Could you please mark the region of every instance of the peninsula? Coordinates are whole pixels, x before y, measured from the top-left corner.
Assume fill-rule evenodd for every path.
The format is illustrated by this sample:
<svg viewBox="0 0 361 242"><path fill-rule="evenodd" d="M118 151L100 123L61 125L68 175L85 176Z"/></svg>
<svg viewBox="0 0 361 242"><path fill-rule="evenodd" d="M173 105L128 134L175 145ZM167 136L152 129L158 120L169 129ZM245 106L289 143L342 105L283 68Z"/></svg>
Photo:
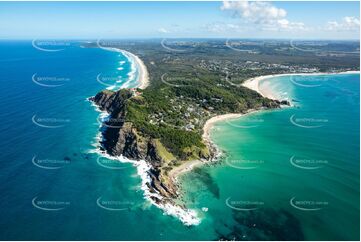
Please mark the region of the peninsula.
<svg viewBox="0 0 361 242"><path fill-rule="evenodd" d="M326 67L318 62L311 63L305 58L292 57L287 56L273 60L269 59L268 54L241 54L222 45L216 47L208 42L192 42L178 45L163 49L161 44L153 42L131 44L125 41L122 46L111 47L126 54L136 63L139 70L139 88L123 89L116 91L103 90L90 99L101 109L109 114L109 118L105 124L107 128L102 131L101 149L110 156L119 156L138 161L143 160L151 167L147 172L150 179L146 184L149 196L153 203L163 207L170 205L186 208L176 203L181 193L176 179L178 175L202 163L216 160L219 155L219 151L212 143L209 137L209 130L214 122L228 118L235 118L252 111L279 108L283 105L290 105L289 100L276 100L269 96L262 96L253 85L250 78L261 75L270 75L286 73L291 70L295 72L318 72L322 70L335 71L349 71L342 66L330 64ZM246 57L265 61L265 63L258 62L260 67L255 73L253 68L240 69L238 63L243 66L248 64L241 60ZM264 68L265 64L270 66L271 60L274 68Z"/></svg>

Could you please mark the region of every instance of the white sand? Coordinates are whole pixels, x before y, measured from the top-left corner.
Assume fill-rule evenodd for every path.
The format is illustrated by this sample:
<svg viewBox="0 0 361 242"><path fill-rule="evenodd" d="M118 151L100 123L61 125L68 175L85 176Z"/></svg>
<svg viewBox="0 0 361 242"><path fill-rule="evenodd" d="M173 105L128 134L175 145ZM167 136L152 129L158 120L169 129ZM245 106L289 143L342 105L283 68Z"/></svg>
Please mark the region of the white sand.
<svg viewBox="0 0 361 242"><path fill-rule="evenodd" d="M270 99L276 99L274 93L273 95L272 91L266 88L260 89L260 82L266 79L271 78L285 76L295 76L299 75L304 76L321 75L334 74L360 74L360 72L358 71L345 71L347 72L333 73L330 72L326 73L319 72L315 73L298 73L282 74L268 75L251 78L247 80L242 84L243 86L248 88L257 92L264 97L266 97Z"/></svg>
<svg viewBox="0 0 361 242"><path fill-rule="evenodd" d="M204 125L203 129L203 133L202 137L208 144L211 143L210 135L210 131L213 126L216 122L218 122L230 119L235 119L240 117L244 115L245 114L235 113L231 113L233 114L229 114L219 115L208 119Z"/></svg>
<svg viewBox="0 0 361 242"><path fill-rule="evenodd" d="M122 52L127 54L136 64L136 65L138 68L138 80L139 84L138 88L143 89L144 89L149 86L149 75L146 67L143 61L137 56L129 52L122 50Z"/></svg>
<svg viewBox="0 0 361 242"><path fill-rule="evenodd" d="M282 74L268 75L251 78L245 81L242 85L257 92L264 97L272 99L276 96L272 91L266 88L260 89L259 86L260 82L268 78L271 78L283 76L292 76L301 75L305 76L309 75L315 75L338 74L360 74L360 71L345 71L347 72L333 73L298 73ZM227 114L223 115L219 115L211 118L207 120L203 128L203 134L202 138L206 143L209 146L213 144L210 137L210 131L213 127L216 122L224 121L230 119L235 119L240 117L258 111L256 110L248 110L248 112L244 114L236 113ZM182 168L188 170L187 163L184 163ZM191 162L190 165L195 166ZM179 174L183 172L182 170ZM202 163L204 162L198 161Z"/></svg>
<svg viewBox="0 0 361 242"><path fill-rule="evenodd" d="M208 147L212 146L212 142L210 136L210 131L215 123L218 122L230 119L236 119L246 114L226 114L224 115L220 115L213 117L206 121L206 122L203 127L203 133L202 137ZM168 174L171 179L175 182L177 182L177 177L184 173L191 171L193 168L198 167L209 162L206 160L192 160L184 163L179 166L173 168Z"/></svg>
<svg viewBox="0 0 361 242"><path fill-rule="evenodd" d="M139 57L132 53L121 49L108 47L104 47L98 46L101 48L106 50L119 52L121 53L130 59L130 61L133 61L136 66L136 67L138 70L138 88L143 89L144 89L149 86L149 75L146 67L142 60Z"/></svg>
<svg viewBox="0 0 361 242"><path fill-rule="evenodd" d="M194 168L202 165L207 162L206 161L196 160L192 160L184 163L179 166L173 168L168 174L169 178L172 179L173 182L177 182L177 177L178 177L182 174L190 171Z"/></svg>
<svg viewBox="0 0 361 242"><path fill-rule="evenodd" d="M149 197L157 195L152 193L147 186L146 183L151 181L150 180L148 172L150 168L148 163L144 161L132 161L128 160L128 162L132 162L137 168L138 174L142 179L142 189L146 198L154 205L160 208L167 214L177 217L186 225L198 225L201 221L198 217L196 211L182 208L178 206L169 203L159 204L156 203ZM296 74L285 74L261 76L247 80L242 85L260 93L262 96L274 99L270 90L259 90L259 82L264 79L278 76L303 75L337 74L335 73L298 73ZM126 51L114 48L106 48L110 50L121 52L132 59L138 67L138 80L139 84L138 88L145 89L149 84L149 77L147 69L142 60L138 56ZM203 139L207 145L211 145L212 143L210 137L210 131L216 122L224 121L225 120L238 118L246 114L233 113L213 117L207 120L203 128ZM169 174L170 178L175 181L180 174L187 172L198 166L203 165L206 161L196 160L192 160L181 165L171 170ZM113 157L107 156L107 158L112 159L126 160L122 157ZM254 110L250 110L247 114L256 111ZM343 72L346 73L360 73L358 72Z"/></svg>

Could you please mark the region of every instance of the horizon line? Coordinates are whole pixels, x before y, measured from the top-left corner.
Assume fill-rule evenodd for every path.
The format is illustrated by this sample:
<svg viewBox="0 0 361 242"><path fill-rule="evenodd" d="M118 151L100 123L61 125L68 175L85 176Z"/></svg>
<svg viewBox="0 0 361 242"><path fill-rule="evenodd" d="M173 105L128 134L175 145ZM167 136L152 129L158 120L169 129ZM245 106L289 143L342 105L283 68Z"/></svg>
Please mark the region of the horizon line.
<svg viewBox="0 0 361 242"><path fill-rule="evenodd" d="M86 41L109 40L162 40L166 39L175 40L268 40L289 41L293 40L304 41L360 41L360 39L346 39L314 38L316 39L308 38L271 38L263 37L265 38L255 37L257 38L251 37L222 37L166 37L168 38L160 37L132 37L120 38L116 37L102 38L96 38L92 37L88 38L68 38L58 37L52 38L48 37L42 38L1 38L0 36L0 41L5 41L3 40L12 41L10 40L17 41L23 41L46 40L57 40L80 41Z"/></svg>

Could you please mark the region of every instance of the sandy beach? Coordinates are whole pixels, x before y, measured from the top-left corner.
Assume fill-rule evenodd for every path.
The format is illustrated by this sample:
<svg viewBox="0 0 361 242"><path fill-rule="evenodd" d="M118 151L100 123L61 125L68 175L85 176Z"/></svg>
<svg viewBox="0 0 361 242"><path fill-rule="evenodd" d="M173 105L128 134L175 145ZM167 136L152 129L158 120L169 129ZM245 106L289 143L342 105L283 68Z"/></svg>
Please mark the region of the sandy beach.
<svg viewBox="0 0 361 242"><path fill-rule="evenodd" d="M98 44L98 47L106 50L119 52L126 56L130 61L134 63L136 70L138 70L138 78L137 80L138 84L137 88L142 89L144 89L148 87L149 85L149 75L146 67L143 61L136 55L132 53L121 49L110 47L103 47Z"/></svg>
<svg viewBox="0 0 361 242"><path fill-rule="evenodd" d="M235 119L255 111L251 109L248 113L244 114L236 113L220 115L211 118L207 120L203 127L203 133L202 137L208 147L215 147L210 137L210 131L213 127L215 123L226 120L233 119ZM184 163L179 166L172 169L169 173L170 178L174 181L177 182L177 177L181 175L186 172L191 171L193 168L198 167L210 161L202 160L193 160Z"/></svg>
<svg viewBox="0 0 361 242"><path fill-rule="evenodd" d="M144 89L149 86L149 75L146 67L144 63L139 57L134 54L127 51L121 50L122 52L123 53L130 57L135 63L137 67L138 73L138 80L139 84L138 88L140 89Z"/></svg>
<svg viewBox="0 0 361 242"><path fill-rule="evenodd" d="M202 138L206 145L211 149L216 149L215 151L218 157L221 153L211 139L210 134L211 129L213 128L215 123L227 120L236 119L248 114L259 111L257 110L249 110L248 112L243 114L239 113L233 113L215 116L207 120L203 127L203 133ZM169 176L171 180L172 180L176 183L178 182L177 178L181 175L185 173L190 171L195 168L211 162L211 160L192 160L184 163L179 166L175 167L169 172Z"/></svg>
<svg viewBox="0 0 361 242"><path fill-rule="evenodd" d="M138 174L142 180L142 188L145 198L151 202L154 205L162 209L165 213L178 218L186 225L195 225L199 224L201 220L198 216L195 210L184 209L184 208L171 203L157 203L150 197L155 196L160 200L164 198L152 192L147 185L152 182L149 176L150 165L145 160L135 161L128 160L121 157L109 157L105 154L102 154L110 159L118 159L123 162L125 160L134 164L137 168ZM203 127L203 134L202 136L203 140L208 147L218 154L220 154L220 152L211 140L210 133L211 129L213 128L215 123L227 120L236 119L246 115L258 111L256 110L248 110L247 113L233 113L215 116L206 121ZM107 48L108 50L120 52L128 58L133 63L132 68L138 70L137 82L138 80L138 88L143 89L147 88L149 85L149 75L146 67L142 60L137 56L127 51L115 48ZM242 85L259 93L263 96L271 99L275 99L272 90L260 90L259 85L261 81L270 78L282 76L303 75L337 74L335 73L295 73L293 74L289 74L269 75L252 78L245 81ZM173 168L168 174L169 178L175 183L178 183L178 177L185 173L190 171L195 168L203 165L211 161L205 160L191 160L181 164L181 165Z"/></svg>
<svg viewBox="0 0 361 242"><path fill-rule="evenodd" d="M270 78L286 76L305 76L320 75L341 74L358 74L361 72L357 71L347 71L343 72L335 73L330 72L304 73L298 73L280 74L268 75L251 78L247 80L242 84L243 86L248 88L257 92L264 97L266 97L270 99L277 99L273 93L272 95L272 91L268 89L262 88L264 89L260 89L260 82L266 79Z"/></svg>
<svg viewBox="0 0 361 242"><path fill-rule="evenodd" d="M257 92L263 96L271 99L275 99L275 93L272 93L272 90L263 90L265 89L260 90L259 85L261 81L270 78L285 76L289 76L304 75L302 76L311 75L315 75L338 74L354 74L361 73L358 71L346 71L348 72L332 73L298 73L282 74L268 75L251 78L245 81L242 85L253 90ZM215 116L207 120L203 127L203 133L202 137L204 141L208 147L215 147L212 141L210 136L210 132L213 127L215 123L231 119L236 119L248 114L259 111L257 110L248 110L248 112L244 114L238 113L233 113ZM193 168L204 164L207 161L196 160L192 160L181 165L175 168L169 173L171 178L176 181L178 176L193 169Z"/></svg>
<svg viewBox="0 0 361 242"><path fill-rule="evenodd" d="M146 184L150 179L148 175L149 165L144 161L138 164L139 161L132 161L138 167L138 173L142 179L142 189L145 193L145 196L151 203L160 208L167 214L177 217L186 225L195 225L201 223L195 211L185 209L169 203L159 204L154 202L150 197L152 194ZM215 123L227 120L236 119L246 115L258 111L256 110L248 110L247 113L233 113L215 116L207 120L203 127L203 133L202 138L206 145L215 152L217 153L216 158L221 153L211 139L210 134L211 129L213 128ZM284 76L303 75L341 74L354 73L360 73L352 71L353 72L331 73L302 73L280 74L260 76L246 80L242 85L255 91L263 96L271 99L275 99L275 93L272 93L272 90L264 90L267 88L260 89L259 86L261 81L269 78ZM137 56L127 51L116 48L105 48L109 50L120 52L127 57L131 61L138 72L138 88L143 89L149 86L149 75L146 67L142 60ZM168 173L169 177L173 182L178 183L178 177L185 173L190 171L196 167L201 166L211 161L205 160L191 160L184 163L177 167L175 167Z"/></svg>
<svg viewBox="0 0 361 242"><path fill-rule="evenodd" d="M194 168L202 165L206 163L208 161L196 160L190 160L192 161L188 161L174 168L168 173L169 177L172 181L177 183L177 177L187 172L192 170Z"/></svg>
<svg viewBox="0 0 361 242"><path fill-rule="evenodd" d="M289 76L302 75L304 76L309 75L336 74L359 74L359 71L346 71L348 72L332 73L298 73L282 74L268 75L251 78L245 81L242 85L257 92L263 96L272 99L276 99L274 93L272 93L272 90L268 90L260 89L259 86L260 82L265 79L270 78L285 76ZM258 111L256 110L250 110L244 114L237 113L233 113L215 116L206 121L203 128L203 133L202 137L205 142L209 147L214 146L210 136L210 131L213 127L215 123L231 119L236 119L240 117ZM174 169L174 171L172 174L174 177L192 169L194 167L205 163L201 161L190 161Z"/></svg>
<svg viewBox="0 0 361 242"><path fill-rule="evenodd" d="M202 137L208 147L214 147L213 143L211 140L210 135L210 131L214 124L214 123L225 120L229 119L233 119L241 117L241 116L245 114L224 114L226 115L221 115L213 117L206 121L205 125L203 127L203 133ZM209 161L203 160L192 160L184 163L179 166L173 168L169 173L169 177L175 182L177 182L177 177L178 177L183 174L192 170L193 168L198 167L208 162Z"/></svg>
<svg viewBox="0 0 361 242"><path fill-rule="evenodd" d="M208 119L204 125L203 130L203 134L202 136L203 140L208 144L206 145L212 144L210 137L210 131L213 126L216 122L218 122L231 119L235 119L240 117L244 115L245 114L235 113L231 113L233 114L229 114L219 115Z"/></svg>

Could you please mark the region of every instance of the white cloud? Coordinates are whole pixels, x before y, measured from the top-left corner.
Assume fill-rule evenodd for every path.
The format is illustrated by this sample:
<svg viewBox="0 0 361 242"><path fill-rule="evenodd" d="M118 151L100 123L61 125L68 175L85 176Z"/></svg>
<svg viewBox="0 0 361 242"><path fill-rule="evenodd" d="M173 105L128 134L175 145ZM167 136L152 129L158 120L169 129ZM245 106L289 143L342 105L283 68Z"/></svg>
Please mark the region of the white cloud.
<svg viewBox="0 0 361 242"><path fill-rule="evenodd" d="M220 9L226 11L231 11L235 17L238 17L244 22L253 24L265 30L272 30L276 31L283 30L306 30L304 23L298 22L292 22L286 19L287 13L285 9L275 7L271 3L267 2L253 1L255 2L241 1L224 1Z"/></svg>
<svg viewBox="0 0 361 242"><path fill-rule="evenodd" d="M205 25L205 29L210 32L217 33L226 33L233 32L231 33L238 32L242 32L246 29L245 28L239 25L237 25L229 23L219 22L215 22L217 23L213 23Z"/></svg>
<svg viewBox="0 0 361 242"><path fill-rule="evenodd" d="M338 32L345 31L353 31L360 30L360 20L355 17L350 16L346 16L340 21L339 22L335 21L329 21L327 24L326 29L330 31L340 31Z"/></svg>
<svg viewBox="0 0 361 242"><path fill-rule="evenodd" d="M291 22L286 19L282 19L277 21L278 25L281 29L288 30L307 30L307 29L304 23L300 22Z"/></svg>
<svg viewBox="0 0 361 242"><path fill-rule="evenodd" d="M238 16L247 20L254 23L266 24L274 22L285 17L287 13L284 9L277 8L266 2L262 2L234 1L223 1L222 10L228 10L233 11L234 15Z"/></svg>
<svg viewBox="0 0 361 242"><path fill-rule="evenodd" d="M168 33L170 32L166 29L164 28L160 28L159 27L158 32L163 33Z"/></svg>

